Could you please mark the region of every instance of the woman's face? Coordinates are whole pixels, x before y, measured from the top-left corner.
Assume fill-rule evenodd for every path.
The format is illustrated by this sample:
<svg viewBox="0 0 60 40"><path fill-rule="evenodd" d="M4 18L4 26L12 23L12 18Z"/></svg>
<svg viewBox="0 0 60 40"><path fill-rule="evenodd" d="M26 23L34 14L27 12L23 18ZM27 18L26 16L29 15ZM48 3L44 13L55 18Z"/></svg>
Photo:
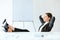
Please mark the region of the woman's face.
<svg viewBox="0 0 60 40"><path fill-rule="evenodd" d="M43 18L44 21L47 22L51 19L47 16L47 15L46 13Z"/></svg>

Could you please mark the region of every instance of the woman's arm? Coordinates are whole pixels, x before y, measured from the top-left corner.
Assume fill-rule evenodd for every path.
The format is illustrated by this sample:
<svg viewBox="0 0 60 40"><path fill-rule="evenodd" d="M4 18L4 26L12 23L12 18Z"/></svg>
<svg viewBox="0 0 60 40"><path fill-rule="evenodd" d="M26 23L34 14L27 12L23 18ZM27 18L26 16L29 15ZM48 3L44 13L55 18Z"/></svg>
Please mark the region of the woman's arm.
<svg viewBox="0 0 60 40"><path fill-rule="evenodd" d="M45 23L41 15L40 14L39 18L42 24Z"/></svg>

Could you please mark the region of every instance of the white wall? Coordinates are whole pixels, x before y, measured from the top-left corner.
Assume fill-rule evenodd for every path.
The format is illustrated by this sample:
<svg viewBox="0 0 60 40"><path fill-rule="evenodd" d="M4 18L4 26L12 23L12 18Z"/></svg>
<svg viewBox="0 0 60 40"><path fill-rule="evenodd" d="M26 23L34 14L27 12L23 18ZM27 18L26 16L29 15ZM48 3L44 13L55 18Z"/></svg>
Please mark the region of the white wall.
<svg viewBox="0 0 60 40"><path fill-rule="evenodd" d="M7 19L7 21L11 26L12 24L12 0L0 0L0 25L4 19Z"/></svg>
<svg viewBox="0 0 60 40"><path fill-rule="evenodd" d="M55 24L53 28L52 32L60 32L60 26L59 28L60 24L59 26L60 21L58 20L60 20L59 16L60 12L60 1L58 0L33 0L33 10L34 18L34 22L36 30L38 30L38 29L41 24L39 20L39 15L41 15L42 13L42 15L47 12L51 12L56 18Z"/></svg>
<svg viewBox="0 0 60 40"><path fill-rule="evenodd" d="M2 23L4 19L7 19L7 21L11 26L12 24L12 0L0 0L0 32L4 32L3 29L5 28L2 27Z"/></svg>

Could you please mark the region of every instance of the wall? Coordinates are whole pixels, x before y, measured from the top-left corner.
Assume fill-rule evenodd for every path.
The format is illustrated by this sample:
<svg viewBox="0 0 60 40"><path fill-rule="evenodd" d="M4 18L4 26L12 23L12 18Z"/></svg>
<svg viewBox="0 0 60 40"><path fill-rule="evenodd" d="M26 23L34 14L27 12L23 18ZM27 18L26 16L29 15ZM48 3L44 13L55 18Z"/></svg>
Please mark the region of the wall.
<svg viewBox="0 0 60 40"><path fill-rule="evenodd" d="M12 24L12 0L0 0L0 32L5 32L3 30L2 23L4 19L7 19L7 21L11 26Z"/></svg>
<svg viewBox="0 0 60 40"><path fill-rule="evenodd" d="M56 18L55 24L52 30L52 32L60 32L60 26L59 28L60 24L59 26L60 21L58 20L60 20L59 16L60 12L59 9L60 11L60 4L59 6L60 2L59 0L33 0L33 12L34 16L33 14L34 18L34 22L36 30L36 32L41 24L39 20L39 15L42 15L47 12L51 12Z"/></svg>
<svg viewBox="0 0 60 40"><path fill-rule="evenodd" d="M12 0L0 0L0 20L1 22L0 23L5 19L7 19L7 20L9 24L12 24ZM1 21L1 20L3 20Z"/></svg>

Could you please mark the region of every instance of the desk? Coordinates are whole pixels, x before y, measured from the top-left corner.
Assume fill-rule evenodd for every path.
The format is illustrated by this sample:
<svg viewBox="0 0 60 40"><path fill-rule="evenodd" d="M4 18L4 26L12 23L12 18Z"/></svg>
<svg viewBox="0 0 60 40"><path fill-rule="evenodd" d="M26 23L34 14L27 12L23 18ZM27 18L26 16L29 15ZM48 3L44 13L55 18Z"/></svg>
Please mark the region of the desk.
<svg viewBox="0 0 60 40"><path fill-rule="evenodd" d="M21 32L19 33L10 33L6 32L8 33L0 33L0 40L60 40L60 33L55 33L57 32L53 33L46 33L48 32L44 33L34 32L35 33L30 32L26 33ZM43 36L42 37L42 35L43 35Z"/></svg>

